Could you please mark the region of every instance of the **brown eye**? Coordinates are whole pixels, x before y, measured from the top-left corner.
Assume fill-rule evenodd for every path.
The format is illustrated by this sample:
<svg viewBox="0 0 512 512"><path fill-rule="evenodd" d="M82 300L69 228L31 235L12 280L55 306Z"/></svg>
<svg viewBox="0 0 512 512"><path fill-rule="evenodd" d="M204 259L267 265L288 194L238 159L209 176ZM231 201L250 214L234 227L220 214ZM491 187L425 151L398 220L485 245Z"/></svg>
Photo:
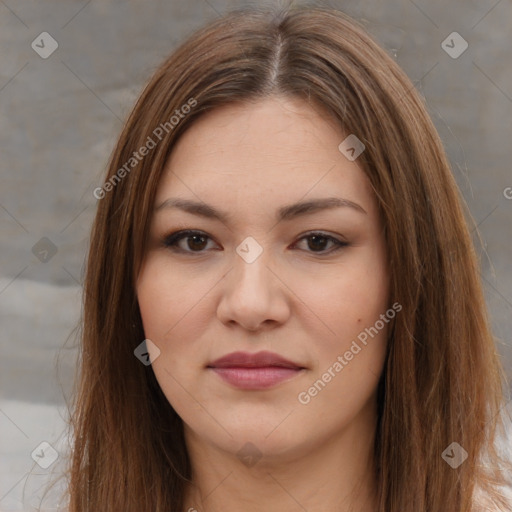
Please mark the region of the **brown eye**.
<svg viewBox="0 0 512 512"><path fill-rule="evenodd" d="M349 245L348 243L337 239L329 235L321 233L311 233L307 235L302 237L299 241L307 240L307 252L329 254ZM326 251L326 247L329 243L333 244L334 248Z"/></svg>
<svg viewBox="0 0 512 512"><path fill-rule="evenodd" d="M167 236L162 242L163 246L180 252L193 253L200 253L204 251L210 238L206 234L196 231L186 230L184 231L180 231ZM186 240L186 244L181 244L182 240Z"/></svg>
<svg viewBox="0 0 512 512"><path fill-rule="evenodd" d="M325 250L325 248L329 241L326 237L316 235L312 235L307 238L308 240L308 248L309 248L315 251L320 249L320 251Z"/></svg>
<svg viewBox="0 0 512 512"><path fill-rule="evenodd" d="M177 252L192 254L200 254L208 250L208 242L212 239L203 232L190 230L183 230L169 235L162 240L163 246ZM349 243L339 240L329 235L322 233L311 233L299 239L299 242L307 239L307 249L303 249L307 252L323 255L329 254L348 246ZM330 244L331 249L328 248Z"/></svg>
<svg viewBox="0 0 512 512"><path fill-rule="evenodd" d="M187 242L187 244L190 249L194 251L199 250L199 251L203 249L206 245L206 237L202 235L192 235L187 237L188 244Z"/></svg>

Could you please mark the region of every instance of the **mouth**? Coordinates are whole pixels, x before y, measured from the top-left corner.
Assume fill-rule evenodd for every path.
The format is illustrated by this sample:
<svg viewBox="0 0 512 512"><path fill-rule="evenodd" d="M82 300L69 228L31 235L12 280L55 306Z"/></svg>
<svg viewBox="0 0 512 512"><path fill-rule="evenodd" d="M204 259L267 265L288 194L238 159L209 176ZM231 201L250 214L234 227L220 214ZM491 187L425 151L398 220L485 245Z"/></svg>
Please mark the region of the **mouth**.
<svg viewBox="0 0 512 512"><path fill-rule="evenodd" d="M235 352L214 361L205 367L212 371L227 383L237 388L247 390L260 390L270 388L278 384L291 379L306 371L306 367L270 352L261 352L254 354L239 352Z"/></svg>

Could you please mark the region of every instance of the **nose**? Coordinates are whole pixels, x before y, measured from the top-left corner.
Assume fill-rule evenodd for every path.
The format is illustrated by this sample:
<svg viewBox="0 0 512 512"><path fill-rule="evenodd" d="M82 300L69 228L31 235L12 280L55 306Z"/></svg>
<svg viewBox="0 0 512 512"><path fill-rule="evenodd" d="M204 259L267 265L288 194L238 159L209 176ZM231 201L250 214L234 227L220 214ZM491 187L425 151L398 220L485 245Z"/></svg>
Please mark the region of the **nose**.
<svg viewBox="0 0 512 512"><path fill-rule="evenodd" d="M217 310L217 316L225 324L237 324L249 331L256 331L283 324L290 316L290 295L286 286L280 278L275 270L269 268L269 262L264 251L255 261L248 263L236 253L234 257L234 266L222 282L222 295Z"/></svg>

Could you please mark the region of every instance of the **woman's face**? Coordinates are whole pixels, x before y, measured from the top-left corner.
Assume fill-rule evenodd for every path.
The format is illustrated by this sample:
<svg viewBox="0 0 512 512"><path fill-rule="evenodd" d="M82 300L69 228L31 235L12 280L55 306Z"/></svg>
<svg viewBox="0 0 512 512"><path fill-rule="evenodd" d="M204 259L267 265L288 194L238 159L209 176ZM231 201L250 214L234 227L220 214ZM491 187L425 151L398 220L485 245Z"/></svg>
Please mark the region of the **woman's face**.
<svg viewBox="0 0 512 512"><path fill-rule="evenodd" d="M337 146L347 137L323 114L299 99L276 97L250 104L224 106L205 115L183 135L173 151L158 189L146 257L137 281L138 300L156 378L171 405L183 420L188 444L194 440L240 456L252 450L259 455L296 458L348 430L376 421L376 389L385 358L388 324L395 312L389 305L389 280L383 227L369 181L357 163L348 159ZM224 361L217 360L235 352L246 353ZM195 231L179 238L173 235L182 230ZM263 351L274 353L265 357L250 357Z"/></svg>

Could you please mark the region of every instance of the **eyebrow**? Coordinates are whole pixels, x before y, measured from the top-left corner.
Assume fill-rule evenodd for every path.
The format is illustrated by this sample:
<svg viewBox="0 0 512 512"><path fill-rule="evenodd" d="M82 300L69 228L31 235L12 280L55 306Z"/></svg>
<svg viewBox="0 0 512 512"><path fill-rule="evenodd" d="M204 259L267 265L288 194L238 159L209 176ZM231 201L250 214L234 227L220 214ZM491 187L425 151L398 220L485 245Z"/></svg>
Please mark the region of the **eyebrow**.
<svg viewBox="0 0 512 512"><path fill-rule="evenodd" d="M326 197L328 198L315 199L299 202L284 206L278 209L276 219L279 221L289 221L302 216L312 214L320 211L337 208L347 207L366 215L367 213L362 206L350 200L337 197ZM182 198L169 198L164 201L155 208L155 212L170 208L176 208L192 214L211 219L218 220L224 223L228 223L232 216L226 212L220 211L205 203Z"/></svg>

